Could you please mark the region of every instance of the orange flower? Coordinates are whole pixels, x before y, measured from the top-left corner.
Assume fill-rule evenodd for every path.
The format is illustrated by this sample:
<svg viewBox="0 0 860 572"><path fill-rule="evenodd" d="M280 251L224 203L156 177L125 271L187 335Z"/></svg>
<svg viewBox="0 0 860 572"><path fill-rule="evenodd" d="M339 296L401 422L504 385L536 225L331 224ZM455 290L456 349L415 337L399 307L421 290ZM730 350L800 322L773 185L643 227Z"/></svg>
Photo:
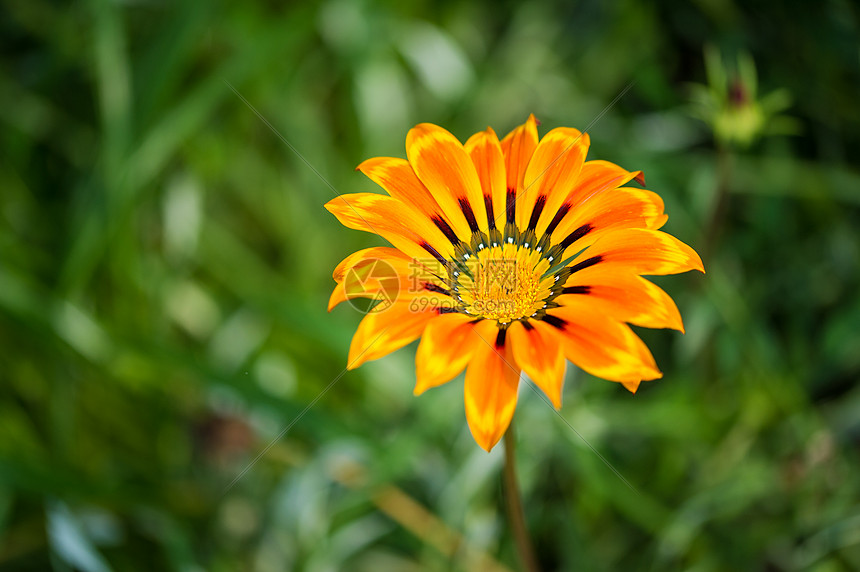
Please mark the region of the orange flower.
<svg viewBox="0 0 860 572"><path fill-rule="evenodd" d="M573 128L555 128L539 140L534 115L500 141L492 128L474 135L464 145L445 129L431 124L419 124L406 135L407 159L373 158L357 167L389 194L343 194L325 205L345 226L378 234L395 246L369 248L350 255L333 272L338 283L328 308L354 296L383 299L361 322L353 338L349 354L349 369L394 351L420 337L416 358L416 395L448 381L465 369L465 407L468 424L478 445L489 451L505 433L515 409L520 374L522 370L560 408L566 359L595 376L621 383L633 393L642 381L662 377L649 350L628 325L684 330L677 307L667 293L640 275L663 275L705 269L695 250L659 229L667 220L660 197L649 191L621 186L634 179L644 184L641 172L630 172L604 160L585 161L590 137Z"/></svg>

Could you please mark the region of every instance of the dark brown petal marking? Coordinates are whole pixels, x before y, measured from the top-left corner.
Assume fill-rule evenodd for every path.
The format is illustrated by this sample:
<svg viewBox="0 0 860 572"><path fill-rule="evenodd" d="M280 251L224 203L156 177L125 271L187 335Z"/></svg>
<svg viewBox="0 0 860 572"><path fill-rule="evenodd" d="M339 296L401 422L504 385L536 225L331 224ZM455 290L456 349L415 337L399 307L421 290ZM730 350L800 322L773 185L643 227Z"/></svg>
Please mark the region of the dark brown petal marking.
<svg viewBox="0 0 860 572"><path fill-rule="evenodd" d="M539 219L544 208L546 203L546 195L540 195L537 199L534 206L528 226L529 230L535 230Z"/></svg>
<svg viewBox="0 0 860 572"><path fill-rule="evenodd" d="M439 314L443 314L454 313L458 311L454 308L450 307L438 307L436 309Z"/></svg>
<svg viewBox="0 0 860 572"><path fill-rule="evenodd" d="M507 223L511 224L515 223L516 192L515 188L507 187L506 203Z"/></svg>
<svg viewBox="0 0 860 572"><path fill-rule="evenodd" d="M551 234L557 227L566 214L570 211L571 207L570 203L565 202L559 209L547 228L544 234Z"/></svg>
<svg viewBox="0 0 860 572"><path fill-rule="evenodd" d="M547 314L542 319L549 324L559 329L564 329L567 323L567 321L563 319L553 315Z"/></svg>
<svg viewBox="0 0 860 572"><path fill-rule="evenodd" d="M432 221L453 245L456 246L461 242L448 223L438 215L434 215L431 219Z"/></svg>
<svg viewBox="0 0 860 572"><path fill-rule="evenodd" d="M591 286L569 286L571 287L566 287L562 289L561 294L589 294L591 290Z"/></svg>
<svg viewBox="0 0 860 572"><path fill-rule="evenodd" d="M420 246L429 253L440 262L441 262L444 267L448 267L448 260L444 257L436 250L431 245L426 242L422 242L418 245Z"/></svg>
<svg viewBox="0 0 860 572"><path fill-rule="evenodd" d="M446 289L436 284L428 282L424 284L424 289L428 291L450 296L450 292Z"/></svg>
<svg viewBox="0 0 860 572"><path fill-rule="evenodd" d="M484 199L485 209L487 214L489 229L492 230L496 228L496 225L493 208L492 196L488 194L484 194Z"/></svg>
<svg viewBox="0 0 860 572"><path fill-rule="evenodd" d="M571 273L579 271L594 265L602 261L603 257L600 255L598 255L587 259L573 266L569 267Z"/></svg>
<svg viewBox="0 0 860 572"><path fill-rule="evenodd" d="M464 215L467 221L472 232L479 232L479 228L473 211L470 204L468 202L465 197L460 197L458 201L460 208Z"/></svg>
<svg viewBox="0 0 860 572"><path fill-rule="evenodd" d="M496 340L495 344L497 349L503 348L505 344L506 334L506 329L499 329Z"/></svg>
<svg viewBox="0 0 860 572"><path fill-rule="evenodd" d="M529 320L525 320L521 322L524 328L528 331L534 330L535 326L531 324Z"/></svg>
<svg viewBox="0 0 860 572"><path fill-rule="evenodd" d="M575 230L563 240L560 244L562 250L566 249L569 246L577 240L587 235L594 227L588 223L586 223Z"/></svg>

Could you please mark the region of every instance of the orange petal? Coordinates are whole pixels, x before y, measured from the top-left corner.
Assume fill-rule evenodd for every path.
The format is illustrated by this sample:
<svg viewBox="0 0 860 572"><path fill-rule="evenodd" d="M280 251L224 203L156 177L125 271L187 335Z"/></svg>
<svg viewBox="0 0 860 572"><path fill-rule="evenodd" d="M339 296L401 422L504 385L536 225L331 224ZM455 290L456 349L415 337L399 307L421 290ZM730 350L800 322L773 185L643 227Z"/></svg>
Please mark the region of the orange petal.
<svg viewBox="0 0 860 572"><path fill-rule="evenodd" d="M364 363L384 356L408 344L420 336L428 321L439 316L438 310L431 308L415 311L410 307L410 302L398 301L383 310L370 312L361 321L353 337L349 352L347 369L353 370Z"/></svg>
<svg viewBox="0 0 860 572"><path fill-rule="evenodd" d="M664 213L664 204L662 198L652 191L629 188L620 188L600 193L581 203L574 209L582 222L590 221L597 228L616 228L635 225L639 228L659 229L665 222L667 217Z"/></svg>
<svg viewBox="0 0 860 572"><path fill-rule="evenodd" d="M475 324L474 317L459 313L446 313L430 321L424 331L416 353L416 386L413 394L419 395L428 389L445 383L455 377L465 368L472 356L476 342L483 343L472 334Z"/></svg>
<svg viewBox="0 0 860 572"><path fill-rule="evenodd" d="M493 129L489 128L485 131L477 133L466 142L465 147L475 165L481 184L490 229L504 226L505 220L506 182L505 161L499 140ZM489 198L492 208L486 207Z"/></svg>
<svg viewBox="0 0 860 572"><path fill-rule="evenodd" d="M599 264L572 274L565 284L565 288L557 299L559 304L564 305L574 297L586 298L592 307L613 318L639 326L654 328L670 328L684 332L681 316L677 307L671 297L659 287L646 279L632 273L604 267Z"/></svg>
<svg viewBox="0 0 860 572"><path fill-rule="evenodd" d="M418 178L407 160L401 158L379 157L366 160L356 168L380 186L391 196L411 206L430 217L441 213L439 206L429 191Z"/></svg>
<svg viewBox="0 0 860 572"><path fill-rule="evenodd" d="M561 407L562 390L565 368L565 361L557 336L545 336L529 322L525 323L516 320L508 329L507 335L517 364L541 389L550 399L557 409Z"/></svg>
<svg viewBox="0 0 860 572"><path fill-rule="evenodd" d="M646 275L659 275L674 274L694 270L705 271L701 259L693 249L676 238L659 230L633 228L615 230L604 235L575 259L570 266L599 264L602 268L614 268Z"/></svg>
<svg viewBox="0 0 860 572"><path fill-rule="evenodd" d="M568 197L579 177L590 144L589 135L572 128L556 128L547 133L539 142L525 172L523 195L519 200L516 216L517 224L522 232L531 226L537 229L540 236L563 202ZM536 215L533 207L540 208ZM543 222L543 228L537 222Z"/></svg>
<svg viewBox="0 0 860 572"><path fill-rule="evenodd" d="M501 146L505 160L507 178L506 183L506 203L507 223L516 221L515 214L518 209L523 207L518 206L519 199L524 187L524 178L527 167L538 144L537 121L532 113L524 124L511 131L501 142Z"/></svg>
<svg viewBox="0 0 860 572"><path fill-rule="evenodd" d="M554 243L559 243L579 225L573 226L573 219L577 217L580 206L593 198L618 187L641 175L639 171L629 172L614 164L606 161L594 160L585 162L573 187L558 207L551 209L546 209L542 215L537 227L539 237L547 232L552 234Z"/></svg>
<svg viewBox="0 0 860 572"><path fill-rule="evenodd" d="M406 269L412 261L412 259L397 249L389 247L372 247L357 251L348 256L338 264L333 272L333 277L335 281L342 282L349 269L354 268L362 262L370 260L383 260L394 267L395 270Z"/></svg>
<svg viewBox="0 0 860 572"><path fill-rule="evenodd" d="M395 247L411 257L420 260L425 260L431 255L425 244L429 246L443 257L451 258L454 253L453 247L438 228L426 218L404 203L391 197L372 193L357 193L338 196L327 203L324 207L337 217L340 222L349 228L375 233L386 239Z"/></svg>
<svg viewBox="0 0 860 572"><path fill-rule="evenodd" d="M555 335L559 341L567 359L593 375L614 381L627 382L656 379L662 376L649 350L641 340L627 325L607 316L591 306L588 300L584 298L572 300L563 306L546 310L552 320L535 322L535 326L547 335Z"/></svg>
<svg viewBox="0 0 860 572"><path fill-rule="evenodd" d="M438 126L426 123L422 123L410 130L406 138L407 155L415 173L436 200L458 237L465 242L469 242L474 231L487 229L487 219L481 186L475 167L464 147L450 132Z"/></svg>
<svg viewBox="0 0 860 572"><path fill-rule="evenodd" d="M498 332L497 322L486 320L476 325L474 331L480 338L474 346L474 353L466 373L465 382L465 408L467 420L474 439L483 448L489 452L501 438L509 425L516 406L518 383L520 372L507 343L497 346Z"/></svg>
<svg viewBox="0 0 860 572"><path fill-rule="evenodd" d="M582 167L578 181L567 198L568 202L572 205L577 205L596 193L617 188L634 179L640 181L642 171L628 171L613 163L602 160L592 160L584 163Z"/></svg>
<svg viewBox="0 0 860 572"><path fill-rule="evenodd" d="M554 241L567 244L563 258L573 254L592 244L607 232L624 228L641 228L656 229L663 225L668 218L663 212L663 201L657 194L650 191L627 188L621 188L597 193L571 210L562 220L553 235ZM572 235L579 237L571 242L568 237ZM583 234L581 230L587 228L588 232Z"/></svg>

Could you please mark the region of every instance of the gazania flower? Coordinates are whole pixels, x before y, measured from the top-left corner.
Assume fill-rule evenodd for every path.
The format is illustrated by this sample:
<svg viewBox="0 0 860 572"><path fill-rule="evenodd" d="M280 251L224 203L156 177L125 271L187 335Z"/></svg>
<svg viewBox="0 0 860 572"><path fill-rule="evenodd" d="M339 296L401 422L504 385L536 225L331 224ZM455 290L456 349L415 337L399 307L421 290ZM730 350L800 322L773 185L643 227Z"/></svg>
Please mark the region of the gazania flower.
<svg viewBox="0 0 860 572"><path fill-rule="evenodd" d="M356 296L385 299L363 318L353 338L348 359L350 369L394 351L421 337L416 356L416 395L453 379L465 368L465 408L468 424L477 443L489 452L507 429L515 408L522 371L560 408L566 359L595 376L621 383L633 393L643 381L662 377L649 350L628 325L684 330L677 307L666 293L641 275L663 275L704 269L700 258L690 247L658 229L666 222L662 199L651 191L621 186L633 180L645 184L641 174L602 160L585 161L590 137L573 128L555 128L539 140L536 120L532 117L500 141L492 128L474 135L464 144L443 128L427 123L412 128L406 138L407 158L369 158L357 168L388 193L343 194L325 205L346 227L379 234L394 246L363 249L347 257L333 272L337 284L329 307Z"/></svg>

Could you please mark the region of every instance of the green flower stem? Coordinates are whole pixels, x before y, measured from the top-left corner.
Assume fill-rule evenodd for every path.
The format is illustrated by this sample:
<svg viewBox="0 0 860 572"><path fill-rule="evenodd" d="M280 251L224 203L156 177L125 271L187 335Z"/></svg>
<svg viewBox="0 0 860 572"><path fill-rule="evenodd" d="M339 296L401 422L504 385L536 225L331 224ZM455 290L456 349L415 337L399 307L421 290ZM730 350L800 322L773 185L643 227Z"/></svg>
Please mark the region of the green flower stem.
<svg viewBox="0 0 860 572"><path fill-rule="evenodd" d="M504 473L504 487L508 518L515 541L523 569L529 572L538 572L539 570L532 543L527 531L516 472L515 459L515 442L513 420L504 435L505 458Z"/></svg>

